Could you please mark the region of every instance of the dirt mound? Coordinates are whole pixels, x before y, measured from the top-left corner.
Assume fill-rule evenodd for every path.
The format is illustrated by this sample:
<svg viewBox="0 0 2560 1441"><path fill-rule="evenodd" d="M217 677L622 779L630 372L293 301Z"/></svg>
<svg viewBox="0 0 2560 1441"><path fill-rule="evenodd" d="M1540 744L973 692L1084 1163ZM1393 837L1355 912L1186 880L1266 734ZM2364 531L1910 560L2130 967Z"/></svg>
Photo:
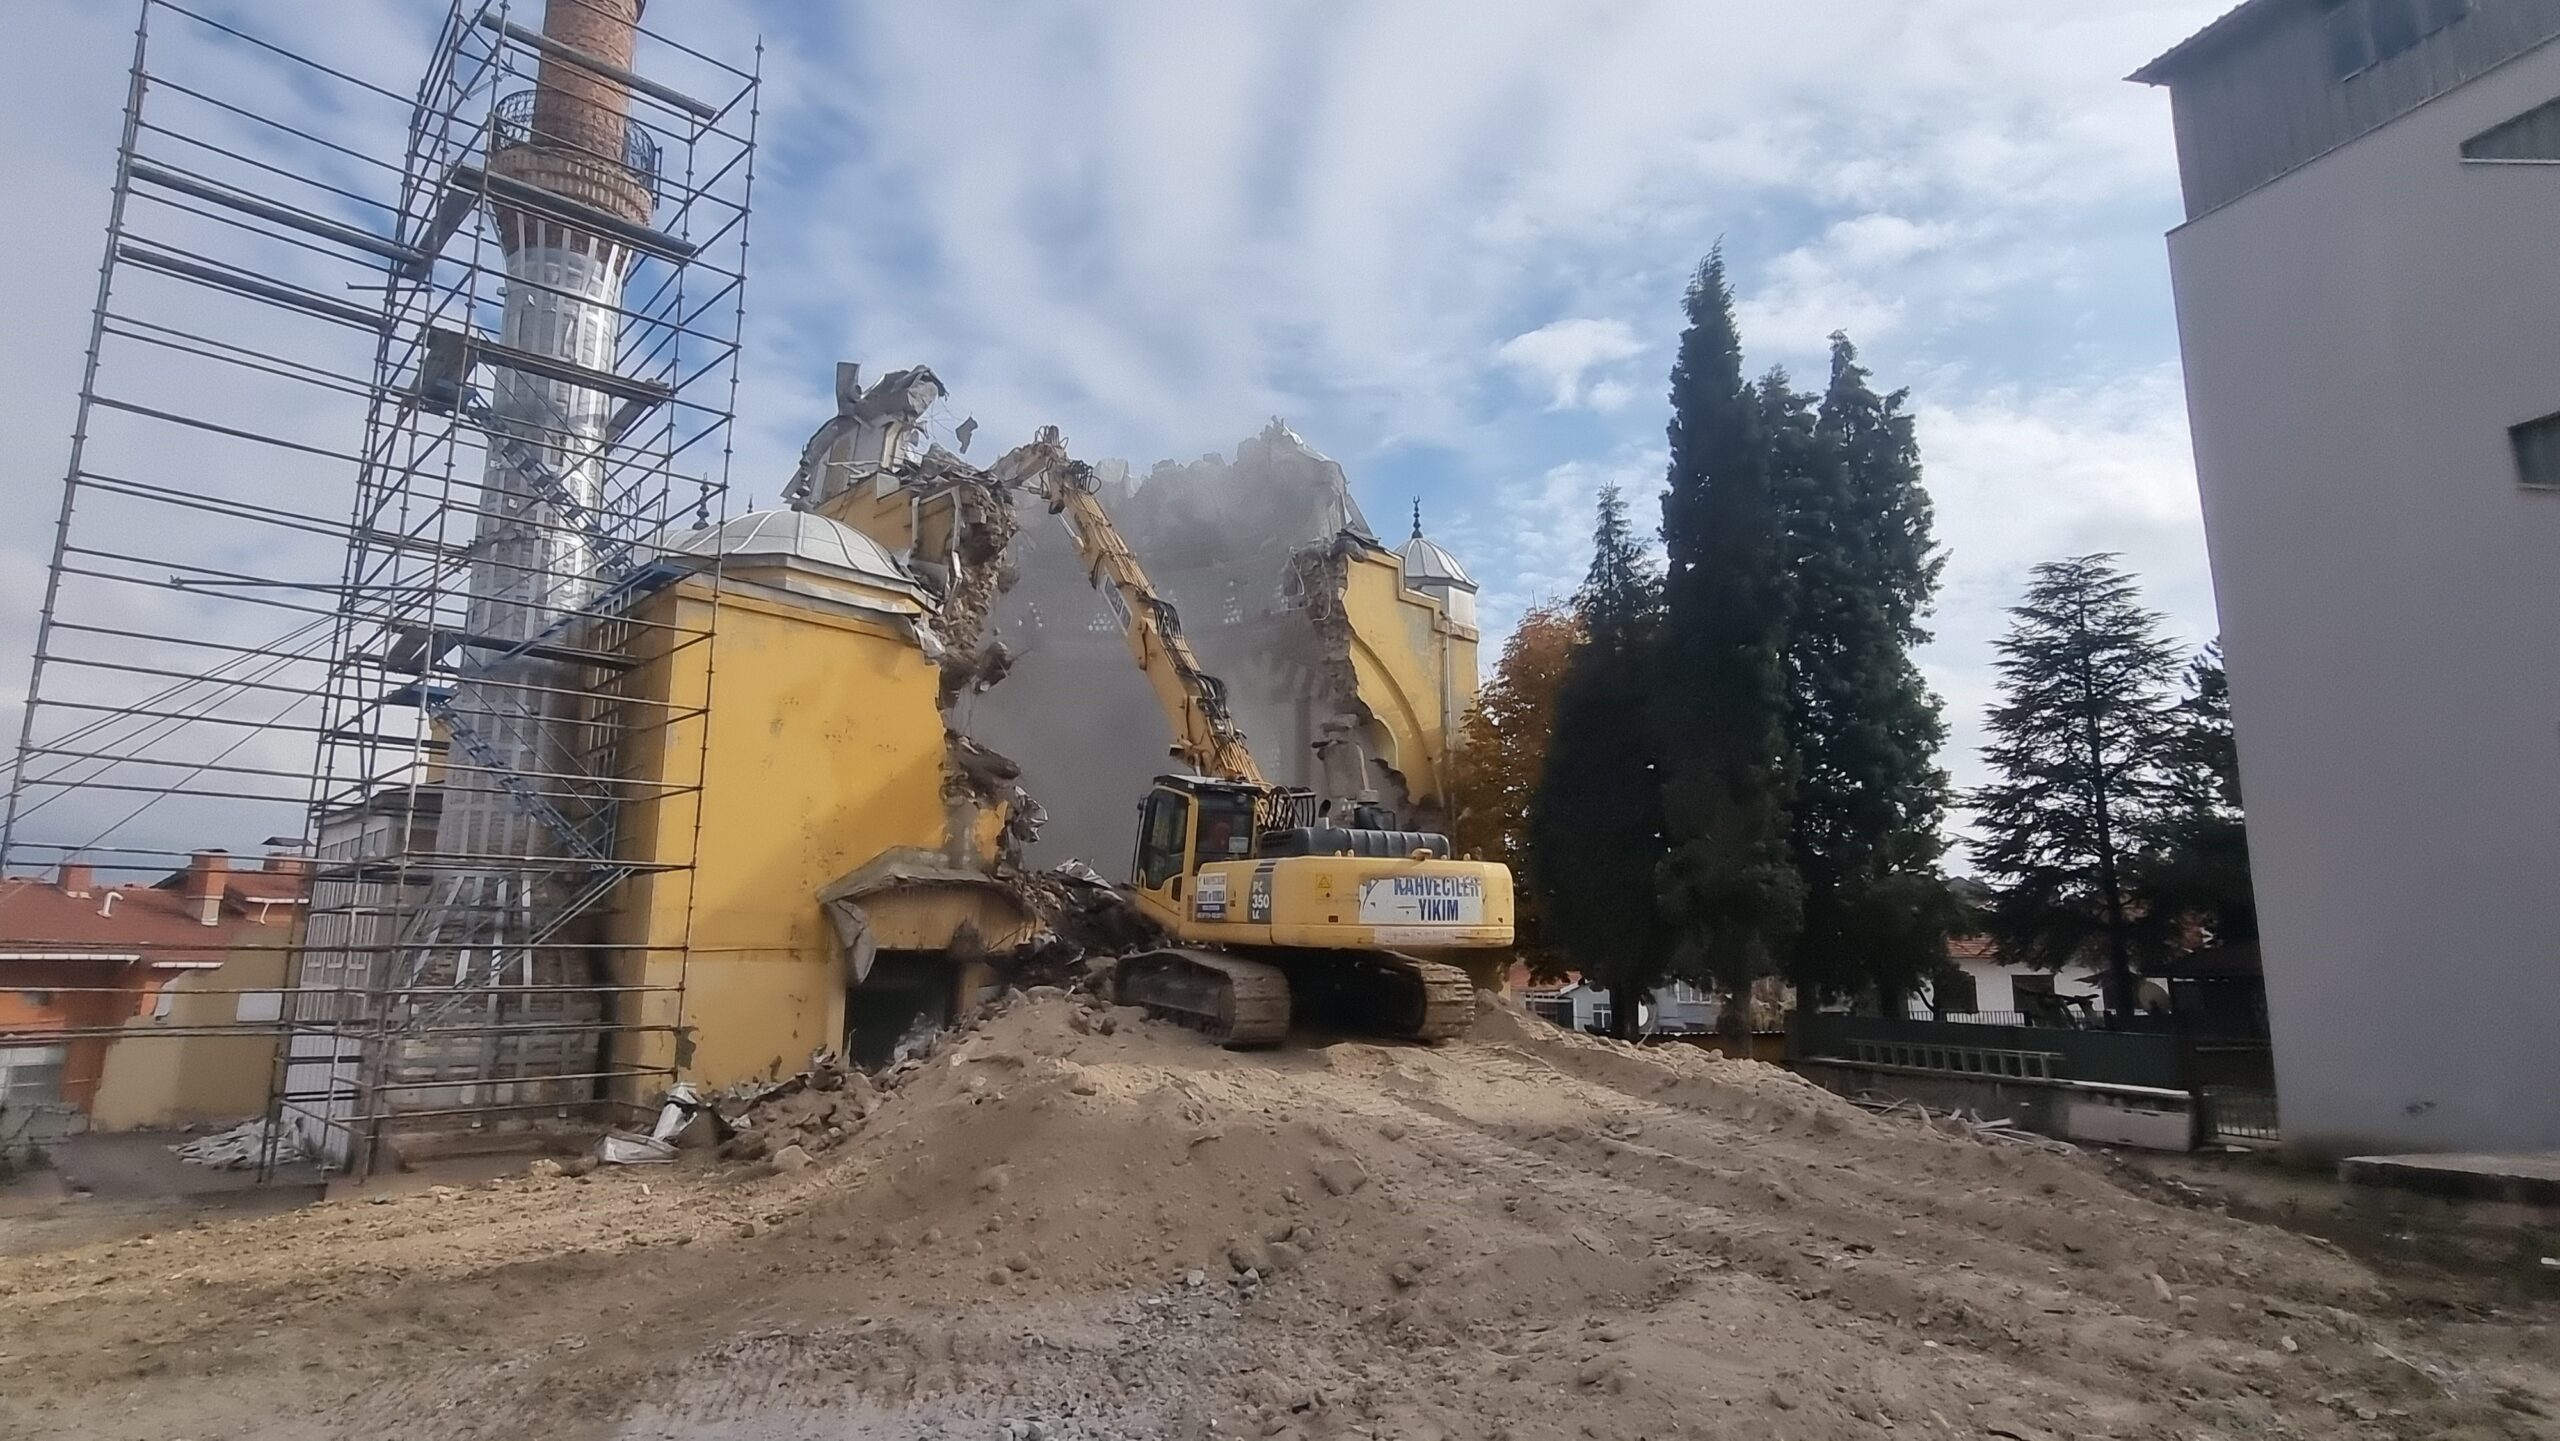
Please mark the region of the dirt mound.
<svg viewBox="0 0 2560 1441"><path fill-rule="evenodd" d="M392 1414L414 1435L1133 1437L1873 1437L2540 1436L2560 1407L2548 1336L2512 1324L2402 1318L2367 1270L2292 1234L2138 1197L2092 1160L1993 1147L1870 1115L1779 1070L1684 1048L1637 1049L1567 1034L1489 1006L1474 1038L1431 1049L1346 1041L1242 1055L1074 998L1050 995L983 1019L902 1075L811 1169L745 1181L734 1167L523 1180L375 1205L358 1202L131 1247L0 1262L0 1350L33 1385L0 1405L8 1434L373 1435ZM102 1423L76 1399L111 1384L133 1407Z"/></svg>

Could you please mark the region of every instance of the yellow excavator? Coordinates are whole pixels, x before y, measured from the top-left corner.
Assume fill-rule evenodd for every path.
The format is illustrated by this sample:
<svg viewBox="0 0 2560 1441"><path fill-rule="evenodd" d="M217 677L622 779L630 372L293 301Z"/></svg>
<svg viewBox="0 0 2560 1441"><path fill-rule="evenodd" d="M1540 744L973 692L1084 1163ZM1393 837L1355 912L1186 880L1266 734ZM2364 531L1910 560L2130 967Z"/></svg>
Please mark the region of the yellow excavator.
<svg viewBox="0 0 2560 1441"><path fill-rule="evenodd" d="M1116 999L1197 1028L1231 1048L1276 1046L1297 1019L1349 1031L1434 1042L1461 1032L1473 1019L1474 985L1465 969L1430 956L1493 952L1513 945L1513 877L1500 863L1453 859L1444 834L1392 829L1373 792L1328 798L1266 781L1230 711L1222 683L1202 669L1181 631L1175 608L1157 594L1096 496L1092 469L1069 459L1053 428L999 461L989 478L1042 500L1070 533L1090 582L1100 591L1173 726L1172 754L1188 769L1158 777L1141 806L1130 886L1136 905L1174 939L1171 945L1121 958L1115 972Z"/></svg>

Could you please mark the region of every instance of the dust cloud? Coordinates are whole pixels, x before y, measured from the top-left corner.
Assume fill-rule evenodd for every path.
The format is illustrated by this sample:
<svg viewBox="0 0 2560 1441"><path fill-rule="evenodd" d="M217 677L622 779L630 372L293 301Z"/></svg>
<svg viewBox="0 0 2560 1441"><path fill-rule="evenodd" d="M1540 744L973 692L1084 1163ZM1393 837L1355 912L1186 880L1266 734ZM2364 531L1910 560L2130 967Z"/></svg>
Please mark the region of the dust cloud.
<svg viewBox="0 0 2560 1441"><path fill-rule="evenodd" d="M1214 453L1190 462L1161 461L1141 478L1117 461L1101 463L1099 496L1158 590L1177 610L1183 631L1204 667L1227 684L1232 708L1269 780L1339 796L1361 788L1337 751L1330 765L1315 747L1346 724L1372 757L1385 753L1353 688L1338 592L1346 549L1378 545L1340 467L1276 420L1229 458ZM1013 555L1020 579L996 604L992 629L1012 655L1003 685L963 698L953 720L963 731L1021 763L1023 787L1047 809L1049 822L1028 855L1036 866L1080 858L1110 876L1124 874L1135 834L1134 812L1154 776L1176 769L1169 723L1127 652L1125 639L1103 596L1089 585L1066 529L1025 499ZM1402 799L1393 774L1372 762L1367 782L1396 811Z"/></svg>

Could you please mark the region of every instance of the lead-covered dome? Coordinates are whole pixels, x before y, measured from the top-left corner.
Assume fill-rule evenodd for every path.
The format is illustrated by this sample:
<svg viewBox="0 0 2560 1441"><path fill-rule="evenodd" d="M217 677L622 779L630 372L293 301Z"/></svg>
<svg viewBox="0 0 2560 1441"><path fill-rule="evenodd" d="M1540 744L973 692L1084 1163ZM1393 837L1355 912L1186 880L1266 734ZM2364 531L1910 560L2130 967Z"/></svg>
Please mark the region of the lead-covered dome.
<svg viewBox="0 0 2560 1441"><path fill-rule="evenodd" d="M1418 588L1433 584L1460 586L1472 591L1478 587L1454 556L1434 541L1416 533L1400 552L1404 579L1407 584Z"/></svg>
<svg viewBox="0 0 2560 1441"><path fill-rule="evenodd" d="M669 554L719 560L724 571L743 575L762 570L778 570L793 579L856 585L872 591L888 591L924 605L926 596L912 575L876 541L836 521L810 512L779 509L750 511L716 525L665 534L660 545Z"/></svg>

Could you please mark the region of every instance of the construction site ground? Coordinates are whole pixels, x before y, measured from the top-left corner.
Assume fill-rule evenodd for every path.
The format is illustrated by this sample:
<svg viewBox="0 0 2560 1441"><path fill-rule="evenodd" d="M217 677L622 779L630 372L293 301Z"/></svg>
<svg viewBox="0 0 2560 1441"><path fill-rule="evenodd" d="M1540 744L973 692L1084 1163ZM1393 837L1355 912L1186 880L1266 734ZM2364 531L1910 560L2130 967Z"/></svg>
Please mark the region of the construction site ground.
<svg viewBox="0 0 2560 1441"><path fill-rule="evenodd" d="M1641 1050L1559 1032L1488 1002L1472 1036L1432 1048L1304 1038L1271 1053L1227 1053L1184 1031L1050 992L980 1020L887 1088L867 1116L797 1116L816 1159L725 1163L697 1150L674 1166L495 1177L0 1257L0 1437L1156 1438L1870 1438L2560 1438L2560 1271L2449 1226L2449 1250L2387 1245L2255 1172L2188 1163L2156 1171L2002 1146L1868 1114L1777 1069L1682 1047Z"/></svg>

